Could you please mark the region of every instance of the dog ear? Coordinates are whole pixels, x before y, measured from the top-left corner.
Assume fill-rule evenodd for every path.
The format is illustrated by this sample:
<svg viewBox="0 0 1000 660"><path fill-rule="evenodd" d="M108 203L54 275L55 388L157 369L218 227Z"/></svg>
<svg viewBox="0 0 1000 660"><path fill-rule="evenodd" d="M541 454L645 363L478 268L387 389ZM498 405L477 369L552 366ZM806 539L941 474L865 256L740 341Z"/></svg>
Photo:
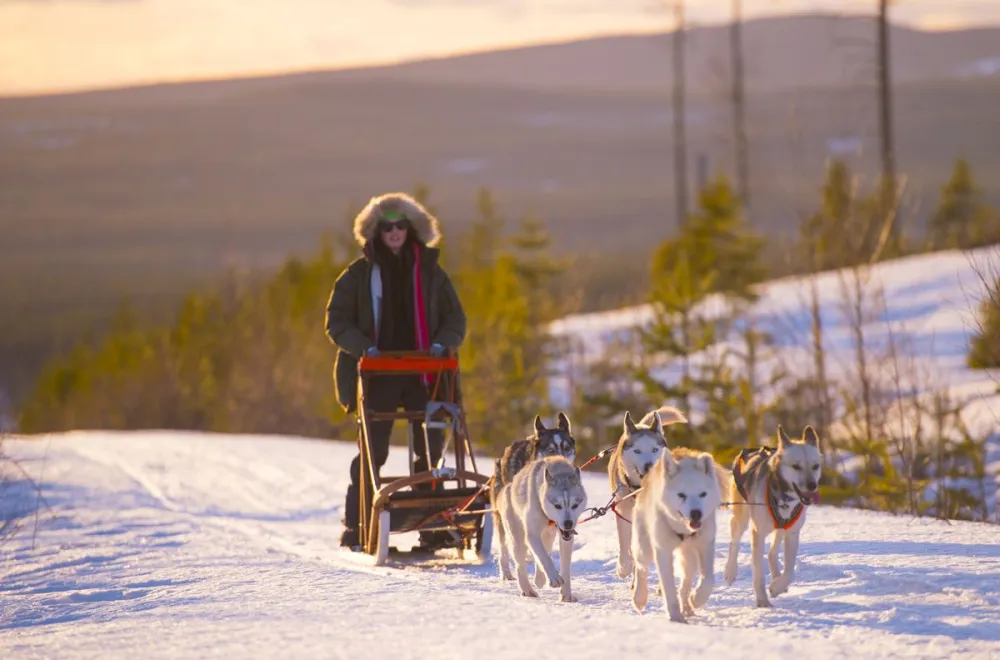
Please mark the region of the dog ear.
<svg viewBox="0 0 1000 660"><path fill-rule="evenodd" d="M629 411L626 411L624 418L623 428L626 435L629 435L637 431L637 427L632 419Z"/></svg>
<svg viewBox="0 0 1000 660"><path fill-rule="evenodd" d="M660 435L664 435L662 423L660 416L658 411L654 411L653 414L651 429Z"/></svg>
<svg viewBox="0 0 1000 660"><path fill-rule="evenodd" d="M714 465L714 461L713 457L709 455L706 455L701 458L701 463L704 470L707 475L711 476L715 473Z"/></svg>
<svg viewBox="0 0 1000 660"><path fill-rule="evenodd" d="M547 463L544 468L544 473L545 481L548 486L554 486L555 479L550 472Z"/></svg>
<svg viewBox="0 0 1000 660"><path fill-rule="evenodd" d="M805 443L812 446L818 450L820 450L820 440L818 435L811 425L807 425L804 431L803 436Z"/></svg>
<svg viewBox="0 0 1000 660"><path fill-rule="evenodd" d="M680 467L678 461L673 456L671 452L668 450L662 453L661 461L665 464L668 476L672 476L676 474Z"/></svg>
<svg viewBox="0 0 1000 660"><path fill-rule="evenodd" d="M785 446L792 443L780 424L779 424L777 428L778 436L778 450L784 450Z"/></svg>
<svg viewBox="0 0 1000 660"><path fill-rule="evenodd" d="M534 422L534 428L535 432L540 434L546 430L544 425L542 422L540 415L536 415Z"/></svg>
<svg viewBox="0 0 1000 660"><path fill-rule="evenodd" d="M568 434L572 433L571 432L571 427L570 422L568 418L563 412L559 412L558 417L558 425L560 430Z"/></svg>

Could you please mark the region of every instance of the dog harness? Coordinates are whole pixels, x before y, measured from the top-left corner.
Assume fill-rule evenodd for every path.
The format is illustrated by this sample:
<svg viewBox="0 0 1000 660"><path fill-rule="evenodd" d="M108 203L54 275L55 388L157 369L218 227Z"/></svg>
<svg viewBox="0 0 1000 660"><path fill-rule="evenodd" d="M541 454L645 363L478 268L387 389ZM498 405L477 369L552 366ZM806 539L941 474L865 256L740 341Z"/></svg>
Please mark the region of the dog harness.
<svg viewBox="0 0 1000 660"><path fill-rule="evenodd" d="M733 471L733 476L736 487L745 502L751 501L745 488L750 475L761 471L767 463L769 459L777 450L773 447L762 447L758 448L744 448L734 462ZM787 530L795 524L804 510L804 506L801 501L797 502L787 517L782 516L779 507L781 503L791 499L786 492L778 490L773 475L769 474L767 480L767 506L768 512L776 529Z"/></svg>

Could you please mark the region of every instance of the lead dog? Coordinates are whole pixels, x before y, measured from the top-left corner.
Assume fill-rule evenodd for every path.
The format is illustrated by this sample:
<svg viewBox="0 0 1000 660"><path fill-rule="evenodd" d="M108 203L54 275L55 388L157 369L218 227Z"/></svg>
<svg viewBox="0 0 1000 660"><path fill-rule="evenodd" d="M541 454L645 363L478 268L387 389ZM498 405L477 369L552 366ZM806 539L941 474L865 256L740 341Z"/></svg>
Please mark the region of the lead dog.
<svg viewBox="0 0 1000 660"><path fill-rule="evenodd" d="M786 592L794 576L795 562L807 507L818 500L818 490L821 474L822 457L819 438L812 426L806 426L801 441L793 442L779 424L777 450L771 447L744 449L734 462L732 477L729 484L729 500L735 503L731 520L731 539L724 577L727 584L733 584L737 574L737 557L741 538L751 522L751 555L752 579L757 607L771 607L764 585L763 559L765 538L775 532L768 555L771 576L770 595L774 597ZM783 542L785 547L784 572L779 571L778 547Z"/></svg>
<svg viewBox="0 0 1000 660"><path fill-rule="evenodd" d="M635 499L631 538L631 552L634 559L633 592L633 605L639 613L645 608L648 597L648 569L651 561L655 562L667 611L671 620L682 623L707 601L714 587L714 551L716 535L716 512L721 503L720 471L711 454L684 448L661 452L661 457L648 472ZM674 562L675 552L681 559L681 583L679 589L675 583ZM691 591L697 572L701 579L693 595Z"/></svg>
<svg viewBox="0 0 1000 660"><path fill-rule="evenodd" d="M608 464L610 484L617 504L616 511L621 514L616 519L619 548L616 574L623 579L633 573L633 564L629 548L631 527L627 520L631 520L635 503L634 498L623 499L640 488L644 476L668 449L663 426L688 422L687 418L676 408L665 406L646 414L638 425L634 423L629 412L625 413L622 434Z"/></svg>

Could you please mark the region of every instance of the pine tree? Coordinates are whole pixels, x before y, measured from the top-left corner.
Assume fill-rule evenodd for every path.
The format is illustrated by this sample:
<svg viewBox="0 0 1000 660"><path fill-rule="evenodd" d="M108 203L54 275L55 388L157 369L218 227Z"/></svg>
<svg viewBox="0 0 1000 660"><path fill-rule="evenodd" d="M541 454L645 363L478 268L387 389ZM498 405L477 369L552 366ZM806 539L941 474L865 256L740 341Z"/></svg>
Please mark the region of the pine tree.
<svg viewBox="0 0 1000 660"><path fill-rule="evenodd" d="M967 361L969 367L975 369L1000 369L1000 275L997 275L992 283L986 282L987 292L980 304L976 320L977 332L972 336Z"/></svg>
<svg viewBox="0 0 1000 660"><path fill-rule="evenodd" d="M682 252L688 261L691 275L695 280L703 280L709 273L713 277L709 293L719 293L742 300L757 299L752 287L766 278L767 270L761 258L765 240L752 231L742 214L739 201L727 179L720 175L706 185L699 195L699 208L689 218L677 240L668 241L661 245L654 257L654 281L659 273L670 270L672 264L679 262Z"/></svg>
<svg viewBox="0 0 1000 660"><path fill-rule="evenodd" d="M552 279L558 271L558 264L549 253L549 238L541 221L529 218L521 222L521 231L508 239L503 234L504 221L500 218L492 194L485 189L480 191L477 202L479 216L465 231L457 235L452 251L457 264L453 278L468 319L467 337L460 352L463 374L463 395L473 440L485 446L503 446L528 432L527 422L547 407L547 337L544 327L558 312L547 291Z"/></svg>
<svg viewBox="0 0 1000 660"><path fill-rule="evenodd" d="M832 160L827 165L827 175L821 191L820 208L801 224L799 232L800 253L804 255L807 261L806 266L809 272L819 272L847 265L847 261L852 258L850 246L845 239L845 229L850 226L853 202L853 185L851 175L846 165L841 160Z"/></svg>
<svg viewBox="0 0 1000 660"><path fill-rule="evenodd" d="M949 181L942 187L939 204L930 221L930 234L932 246L940 249L969 248L1000 241L1000 217L988 206L981 201L981 192L973 177L971 167L965 159L959 158L956 162Z"/></svg>
<svg viewBox="0 0 1000 660"><path fill-rule="evenodd" d="M666 253L677 254L673 268L667 272L659 263L655 273L651 302L654 317L651 325L638 331L643 344L643 353L652 359L639 370L638 376L653 401L673 401L690 418L693 405L693 399L699 389L692 360L717 342L717 324L700 312L699 305L711 292L714 285L714 272L695 276L686 252L676 249L674 241L666 241L657 255L657 262ZM669 384L658 378L656 372L668 365L680 370L675 384ZM681 429L680 435L692 435Z"/></svg>
<svg viewBox="0 0 1000 660"><path fill-rule="evenodd" d="M661 405L665 399L677 405L692 419L692 411L705 411L705 422L677 427L678 438L706 448L732 444L733 435L754 421L741 418L740 412L749 408L741 405L741 375L734 370L731 351L719 342L730 335L745 305L757 299L754 285L765 277L767 270L762 260L763 239L752 232L741 215L739 202L726 179L720 175L700 192L698 210L693 213L678 236L667 240L656 250L653 261L651 302L655 318L649 327L639 331L648 363L640 368L638 375L654 405ZM676 378L664 379L664 373L677 372ZM708 304L712 294L718 295L717 304Z"/></svg>

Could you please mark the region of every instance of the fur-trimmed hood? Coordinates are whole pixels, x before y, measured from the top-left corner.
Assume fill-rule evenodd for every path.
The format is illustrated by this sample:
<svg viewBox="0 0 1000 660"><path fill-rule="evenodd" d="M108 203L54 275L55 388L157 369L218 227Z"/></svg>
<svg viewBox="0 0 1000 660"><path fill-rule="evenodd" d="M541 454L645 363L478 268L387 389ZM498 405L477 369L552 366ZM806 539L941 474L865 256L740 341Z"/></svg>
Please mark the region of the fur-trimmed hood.
<svg viewBox="0 0 1000 660"><path fill-rule="evenodd" d="M428 247L434 247L442 237L439 221L423 205L410 195L402 192L394 192L373 197L357 216L354 221L353 234L357 242L363 247L375 238L379 221L387 214L398 213L409 220L415 238Z"/></svg>

